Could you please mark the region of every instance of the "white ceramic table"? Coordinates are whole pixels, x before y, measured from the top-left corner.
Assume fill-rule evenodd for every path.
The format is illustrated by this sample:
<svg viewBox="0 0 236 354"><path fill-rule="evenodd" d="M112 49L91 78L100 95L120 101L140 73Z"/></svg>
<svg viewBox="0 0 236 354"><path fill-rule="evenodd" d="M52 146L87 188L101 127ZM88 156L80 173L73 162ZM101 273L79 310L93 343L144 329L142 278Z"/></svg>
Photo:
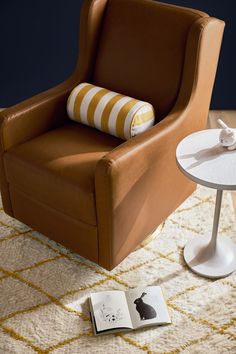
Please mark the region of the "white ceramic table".
<svg viewBox="0 0 236 354"><path fill-rule="evenodd" d="M236 190L236 150L230 151L219 144L219 133L220 129L209 129L191 134L182 140L177 147L176 154L177 163L181 171L189 178L197 183L217 190L213 228L211 237L199 236L188 242L184 249L184 259L188 266L195 272L204 276L212 278L218 278L226 276L233 272L236 268L236 245L227 237L217 236L222 196L223 190Z"/></svg>

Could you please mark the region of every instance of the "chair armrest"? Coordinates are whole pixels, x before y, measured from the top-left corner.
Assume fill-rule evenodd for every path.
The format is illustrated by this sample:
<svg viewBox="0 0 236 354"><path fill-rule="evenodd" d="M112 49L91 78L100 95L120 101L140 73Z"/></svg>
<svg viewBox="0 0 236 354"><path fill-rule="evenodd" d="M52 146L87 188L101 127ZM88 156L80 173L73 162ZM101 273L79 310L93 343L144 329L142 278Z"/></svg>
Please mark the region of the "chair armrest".
<svg viewBox="0 0 236 354"><path fill-rule="evenodd" d="M35 137L63 123L66 118L66 104L67 98L70 92L76 84L72 78L48 90L0 112L1 151L5 151L12 147Z"/></svg>
<svg viewBox="0 0 236 354"><path fill-rule="evenodd" d="M96 200L98 220L99 244L99 264L110 270L118 263L143 240L143 234L147 236L194 190L194 184L186 179L177 168L175 158L175 152L178 142L197 128L198 123L192 125L194 119L192 110L187 109L180 113L176 111L172 113L162 121L145 133L126 142L116 148L101 159L96 166L95 179ZM183 190L176 194L176 187ZM173 179L178 184L174 187Z"/></svg>

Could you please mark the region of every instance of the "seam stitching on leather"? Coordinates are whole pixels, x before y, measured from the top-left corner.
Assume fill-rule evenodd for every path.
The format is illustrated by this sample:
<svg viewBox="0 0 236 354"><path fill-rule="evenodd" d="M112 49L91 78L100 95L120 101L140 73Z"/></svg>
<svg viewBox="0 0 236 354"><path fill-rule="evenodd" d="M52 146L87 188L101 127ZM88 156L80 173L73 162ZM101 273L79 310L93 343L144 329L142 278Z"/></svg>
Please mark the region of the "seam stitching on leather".
<svg viewBox="0 0 236 354"><path fill-rule="evenodd" d="M20 188L15 184L13 183L9 183L10 188L11 186L22 194L26 196L26 197L34 202L41 204L52 210L57 212L58 213L62 215L65 215L66 217L82 224L84 224L90 227L96 228L97 230L97 225L90 224L80 219L76 219L66 213L63 212L59 210L54 207L51 206L46 203L41 201L42 200L35 199L28 194Z"/></svg>
<svg viewBox="0 0 236 354"><path fill-rule="evenodd" d="M65 182L68 183L70 186L70 184L74 187L79 189L80 191L84 192L83 189L82 189L75 185L67 181ZM81 221L89 225L96 226L97 226L96 210L95 213L96 223L92 224L91 224L87 222ZM35 166L30 166L30 169L37 173L38 168ZM23 167L24 169L25 162L20 159L19 159L18 163L20 163ZM8 159L12 160L14 163L14 160L15 158L8 154ZM96 192L88 192L93 199L94 201L94 193ZM15 185L15 184L11 182L6 178L8 185ZM53 172L47 171L51 176L55 176ZM52 208L62 213L59 209L56 208L51 206L51 208ZM72 218L73 218L72 216L67 213L64 213L67 215ZM18 188L21 190L25 193L21 188L21 187ZM43 202L46 206L47 205L49 204L46 204ZM5 164L5 159L4 162ZM85 194L87 194L86 192Z"/></svg>

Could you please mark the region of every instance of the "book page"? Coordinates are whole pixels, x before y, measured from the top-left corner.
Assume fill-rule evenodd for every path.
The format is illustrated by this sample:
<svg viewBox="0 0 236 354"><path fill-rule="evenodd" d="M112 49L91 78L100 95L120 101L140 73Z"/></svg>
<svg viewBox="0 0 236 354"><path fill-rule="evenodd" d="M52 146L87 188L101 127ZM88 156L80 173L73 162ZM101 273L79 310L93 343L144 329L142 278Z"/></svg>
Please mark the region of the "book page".
<svg viewBox="0 0 236 354"><path fill-rule="evenodd" d="M143 327L154 324L164 324L171 323L166 303L165 302L161 288L158 286L150 286L152 287L132 289L126 292L127 303L128 303L130 315L133 324L133 328Z"/></svg>
<svg viewBox="0 0 236 354"><path fill-rule="evenodd" d="M91 293L90 297L93 313L95 323L97 332L119 328L128 328L132 329L133 328L131 319L129 313L129 311L125 294L123 291L103 291L105 292Z"/></svg>

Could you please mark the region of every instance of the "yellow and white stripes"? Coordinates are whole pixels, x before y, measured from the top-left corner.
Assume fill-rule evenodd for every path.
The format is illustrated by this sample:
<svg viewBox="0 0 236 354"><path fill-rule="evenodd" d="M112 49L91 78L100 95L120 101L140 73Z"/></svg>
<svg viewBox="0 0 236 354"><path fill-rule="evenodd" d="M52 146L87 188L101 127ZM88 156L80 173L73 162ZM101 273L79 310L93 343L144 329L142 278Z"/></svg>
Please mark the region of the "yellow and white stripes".
<svg viewBox="0 0 236 354"><path fill-rule="evenodd" d="M154 110L151 104L131 98L91 84L86 83L82 83L74 88L69 97L67 105L67 110L68 114L71 119L96 128L102 131L126 140L150 128L154 123L155 119L154 114Z"/></svg>

